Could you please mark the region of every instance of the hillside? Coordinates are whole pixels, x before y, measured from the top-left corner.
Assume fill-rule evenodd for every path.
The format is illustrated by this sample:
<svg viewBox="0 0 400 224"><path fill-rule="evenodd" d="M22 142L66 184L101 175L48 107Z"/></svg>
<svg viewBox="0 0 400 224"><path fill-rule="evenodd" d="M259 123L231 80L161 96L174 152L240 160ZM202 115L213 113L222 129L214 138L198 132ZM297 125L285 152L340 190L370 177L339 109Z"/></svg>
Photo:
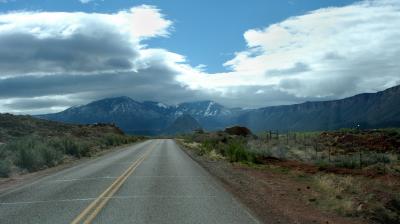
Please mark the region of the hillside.
<svg viewBox="0 0 400 224"><path fill-rule="evenodd" d="M127 133L135 134L152 135L162 134L166 128L170 126L177 118L184 114L190 115L198 121L202 127L212 130L223 128L227 125L229 125L235 110L230 109L212 101L203 101L184 103L174 106L164 105L166 104L151 101L139 102L133 100L127 97L117 97L96 101L83 106L73 107L58 113L42 115L38 115L39 118L76 124L91 124L99 122L110 123L114 123Z"/></svg>
<svg viewBox="0 0 400 224"><path fill-rule="evenodd" d="M240 116L237 121L238 123L249 127L254 131L260 131L268 129L285 131L288 130L305 130L309 131L318 130L332 130L342 128L371 128L400 127L400 85L386 90L375 93L367 93L358 95L340 100L315 102L308 102L300 104L284 106L267 107L250 111Z"/></svg>
<svg viewBox="0 0 400 224"><path fill-rule="evenodd" d="M30 172L58 165L75 158L85 157L89 157L101 151L106 150L114 146L125 144L137 141L139 138L125 135L119 128L111 124L76 125L38 119L30 116L19 116L8 114L0 114L0 177L7 177L15 173L22 173L26 171Z"/></svg>
<svg viewBox="0 0 400 224"><path fill-rule="evenodd" d="M52 137L67 136L69 135L79 137L86 137L102 135L106 134L110 134L123 135L123 132L117 127L113 125L104 124L94 125L75 125L39 119L29 116L19 116L8 114L0 114L0 142L6 142L25 137L29 136L46 137Z"/></svg>
<svg viewBox="0 0 400 224"><path fill-rule="evenodd" d="M83 106L73 107L61 112L53 114L39 115L40 118L71 123L86 124L101 122L114 123L128 133L152 135L162 134L165 129L172 125L176 118L184 114L191 115L206 130L218 130L236 124L248 127L255 132L267 130L274 130L285 131L289 130L298 131L329 130L341 128L357 128L400 127L400 85L386 90L375 93L366 93L343 99L330 101L308 102L292 105L266 107L258 109L252 109L228 108L213 101L201 101L181 103L175 106L170 106L162 103L149 101L138 102L126 97L121 97L99 100Z"/></svg>
<svg viewBox="0 0 400 224"><path fill-rule="evenodd" d="M150 135L157 133L167 125L168 118L161 111L153 110L156 105L147 103L142 104L127 97L119 97L115 98L105 99L93 102L83 106L70 108L62 112L58 113L38 116L40 118L57 121L79 124L91 124L100 122L105 123L114 123L128 133L133 133L137 134Z"/></svg>
<svg viewBox="0 0 400 224"><path fill-rule="evenodd" d="M164 132L166 134L174 135L176 134L180 134L191 133L196 130L201 129L201 125L191 116L187 114L183 114L176 119Z"/></svg>

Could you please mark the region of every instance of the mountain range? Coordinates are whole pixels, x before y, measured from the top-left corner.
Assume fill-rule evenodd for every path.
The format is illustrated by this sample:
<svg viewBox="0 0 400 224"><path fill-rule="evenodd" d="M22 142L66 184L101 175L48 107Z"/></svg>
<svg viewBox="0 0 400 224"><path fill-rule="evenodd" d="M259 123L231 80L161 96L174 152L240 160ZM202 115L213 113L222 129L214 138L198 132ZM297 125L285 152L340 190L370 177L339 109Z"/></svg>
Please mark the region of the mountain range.
<svg viewBox="0 0 400 224"><path fill-rule="evenodd" d="M59 113L40 115L36 116L43 119L73 123L87 124L103 122L114 123L128 133L150 135L156 135L171 132L170 128L178 118L184 115L188 115L197 121L200 126L207 130L217 130L233 125L240 125L245 126L256 132L267 130L289 131L304 131L327 130L342 128L352 128L356 127L365 128L400 127L400 86L396 86L377 93L365 93L343 99L330 101L307 102L293 105L273 106L256 109L229 108L212 101L205 101L187 102L172 106L157 102L148 101L142 102L135 101L128 97L120 97L104 99L81 106L72 107ZM190 125L196 125L191 120ZM183 122L178 122L181 127ZM189 121L190 117L184 118Z"/></svg>

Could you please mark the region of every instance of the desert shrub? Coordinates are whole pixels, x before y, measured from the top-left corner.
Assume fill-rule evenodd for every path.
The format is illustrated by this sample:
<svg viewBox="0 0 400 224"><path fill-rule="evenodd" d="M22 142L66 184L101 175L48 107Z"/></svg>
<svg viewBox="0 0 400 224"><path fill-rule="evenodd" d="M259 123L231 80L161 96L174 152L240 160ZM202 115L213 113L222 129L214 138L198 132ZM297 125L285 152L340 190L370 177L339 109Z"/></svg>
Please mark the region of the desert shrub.
<svg viewBox="0 0 400 224"><path fill-rule="evenodd" d="M42 145L39 152L43 158L44 164L48 167L52 167L60 163L63 159L63 154L60 150L52 148L48 148L50 147L47 145Z"/></svg>
<svg viewBox="0 0 400 224"><path fill-rule="evenodd" d="M391 160L388 154L384 153L376 153L372 152L374 153L364 153L362 157L362 165L364 166L368 166L380 163L381 164L388 164L392 161Z"/></svg>
<svg viewBox="0 0 400 224"><path fill-rule="evenodd" d="M254 162L254 155L250 152L246 150L246 148L245 144L241 141L235 140L233 140L228 143L228 146L225 152L225 156L229 159L230 162L247 162L251 163Z"/></svg>
<svg viewBox="0 0 400 224"><path fill-rule="evenodd" d="M204 141L201 145L198 153L200 154L198 155L204 155L209 153L216 148L216 144L214 142L208 140Z"/></svg>
<svg viewBox="0 0 400 224"><path fill-rule="evenodd" d="M17 149L16 165L22 168L26 169L31 172L31 171L35 171L40 169L44 166L45 162L44 159L39 152L35 150L40 149L40 146L35 148L31 147L27 147L22 145L19 145L22 147Z"/></svg>
<svg viewBox="0 0 400 224"><path fill-rule="evenodd" d="M353 169L358 168L360 167L359 160L360 159L356 158L352 155L344 155L337 157L333 162L333 164L337 167Z"/></svg>
<svg viewBox="0 0 400 224"><path fill-rule="evenodd" d="M13 165L17 166L30 172L36 171L43 168L55 166L63 161L66 154L78 158L85 156L91 156L94 147L113 146L134 142L138 140L138 138L133 136L128 136L113 134L105 134L104 137L80 138L68 136L60 137L46 137L28 136L16 139L6 144L0 146L0 177L7 177L9 174Z"/></svg>
<svg viewBox="0 0 400 224"><path fill-rule="evenodd" d="M126 144L130 142L129 141L127 137L126 139L125 136L118 135L114 134L108 134L104 136L104 144L107 146L117 146L122 144Z"/></svg>
<svg viewBox="0 0 400 224"><path fill-rule="evenodd" d="M0 162L0 177L9 177L9 175L11 171L11 165L12 165L10 161L7 159L1 159Z"/></svg>
<svg viewBox="0 0 400 224"><path fill-rule="evenodd" d="M62 139L61 140L61 144L62 150L63 150L65 154L71 155L76 157L79 158L83 155L81 155L81 150L79 145L74 141L68 138L64 138Z"/></svg>
<svg viewBox="0 0 400 224"><path fill-rule="evenodd" d="M347 197L345 196L350 195L354 192L358 192L361 188L360 184L354 177L348 176L340 176L333 174L321 174L313 176L313 181L319 191L323 192L320 197L321 197L319 203L320 206L334 210L340 214L345 215L349 215L355 211L356 205L351 197Z"/></svg>
<svg viewBox="0 0 400 224"><path fill-rule="evenodd" d="M80 139L68 137L62 137L64 138L59 138L51 139L48 143L53 149L61 153L61 154L65 154L73 156L79 158L83 156L90 156L90 145L87 141Z"/></svg>
<svg viewBox="0 0 400 224"><path fill-rule="evenodd" d="M330 165L329 161L322 159L317 159L314 163L315 165L321 168L326 168L330 166Z"/></svg>
<svg viewBox="0 0 400 224"><path fill-rule="evenodd" d="M286 159L288 154L289 148L286 146L278 146L277 149L276 153L276 157L282 159Z"/></svg>
<svg viewBox="0 0 400 224"><path fill-rule="evenodd" d="M86 157L90 157L92 154L91 148L89 143L85 142L79 142L78 145L80 153L80 155Z"/></svg>
<svg viewBox="0 0 400 224"><path fill-rule="evenodd" d="M53 148L48 142L42 139L33 137L26 137L7 144L6 149L10 155L7 157L11 158L14 164L23 169L30 171L35 171L41 169L45 167L51 167L56 165L62 161L63 157L63 152L58 149Z"/></svg>

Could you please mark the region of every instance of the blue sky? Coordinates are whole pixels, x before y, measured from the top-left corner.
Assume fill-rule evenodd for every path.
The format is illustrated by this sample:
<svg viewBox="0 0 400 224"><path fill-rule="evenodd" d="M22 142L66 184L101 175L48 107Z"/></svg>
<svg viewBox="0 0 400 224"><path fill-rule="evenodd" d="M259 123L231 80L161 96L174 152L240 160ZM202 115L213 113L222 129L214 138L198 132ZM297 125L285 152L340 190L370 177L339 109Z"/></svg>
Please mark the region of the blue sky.
<svg viewBox="0 0 400 224"><path fill-rule="evenodd" d="M108 97L127 96L139 101L151 100L171 104L201 100L213 100L229 107L255 108L276 105L285 105L313 101L340 99L362 93L380 91L400 84L400 31L400 0L362 0L358 1L340 0L236 1L220 0L216 1L152 0L85 0L0 0L0 111L23 114L37 114L61 111L69 107Z"/></svg>
<svg viewBox="0 0 400 224"><path fill-rule="evenodd" d="M145 42L153 47L161 47L186 56L190 64L194 66L201 64L207 65L206 70L212 73L225 70L223 63L233 57L235 52L246 48L243 33L249 29L263 27L280 21L292 16L300 15L319 8L349 5L356 1L348 0L266 0L234 1L230 0L200 0L196 1L180 0L96 0L83 4L78 0L14 0L0 6L2 12L13 10L65 11L69 12L78 11L112 13L135 6L144 4L157 6L166 17L174 22L171 38L161 38L151 39Z"/></svg>

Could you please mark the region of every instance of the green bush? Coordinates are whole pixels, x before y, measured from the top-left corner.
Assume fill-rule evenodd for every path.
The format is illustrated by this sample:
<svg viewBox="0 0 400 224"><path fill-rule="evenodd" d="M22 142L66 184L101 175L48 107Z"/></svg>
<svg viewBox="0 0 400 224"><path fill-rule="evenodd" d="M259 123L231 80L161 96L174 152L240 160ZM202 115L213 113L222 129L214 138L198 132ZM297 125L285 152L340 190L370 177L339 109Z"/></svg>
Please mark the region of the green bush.
<svg viewBox="0 0 400 224"><path fill-rule="evenodd" d="M118 146L120 145L132 143L138 141L138 138L133 136L128 136L113 134L107 134L102 138L104 146Z"/></svg>
<svg viewBox="0 0 400 224"><path fill-rule="evenodd" d="M71 155L76 157L79 158L82 156L81 153L81 151L79 145L74 141L68 138L64 138L63 140L62 138L62 148L65 154Z"/></svg>
<svg viewBox="0 0 400 224"><path fill-rule="evenodd" d="M122 144L126 144L127 143L126 139L122 136L114 134L108 134L104 136L104 142L106 146L117 146Z"/></svg>
<svg viewBox="0 0 400 224"><path fill-rule="evenodd" d="M360 167L359 160L360 159L353 157L355 156L349 155L343 155L336 159L335 160L333 164L337 167L353 169L358 168Z"/></svg>
<svg viewBox="0 0 400 224"><path fill-rule="evenodd" d="M47 146L42 146L42 147L39 151L42 157L43 157L44 163L47 167L52 167L60 163L63 159L63 154L61 151L54 148L50 148Z"/></svg>
<svg viewBox="0 0 400 224"><path fill-rule="evenodd" d="M22 146L22 147L17 149L17 154L16 165L22 168L26 169L31 172L34 171L38 170L44 167L45 162L44 159L38 151L35 151L40 147L34 147L36 148L30 147L26 147Z"/></svg>
<svg viewBox="0 0 400 224"><path fill-rule="evenodd" d="M81 138L68 136L64 137L51 137L41 138L36 136L32 136L20 138L1 146L0 147L0 177L7 177L11 170L13 164L30 172L49 167L55 166L63 161L65 155L70 155L79 158L85 156L91 156L94 147L101 148L107 148L111 146L115 146L135 142L140 138L132 136L126 136L114 134L102 134L102 135L89 138Z"/></svg>
<svg viewBox="0 0 400 224"><path fill-rule="evenodd" d="M51 144L42 139L31 137L23 139L13 142L7 145L6 150L10 152L13 158L14 164L23 169L25 169L31 172L41 169L45 167L51 167L56 165L62 161L63 157L63 153L58 149L51 147Z"/></svg>
<svg viewBox="0 0 400 224"><path fill-rule="evenodd" d="M199 155L204 155L209 153L214 149L215 149L216 144L210 141L204 141L201 145L199 152Z"/></svg>
<svg viewBox="0 0 400 224"><path fill-rule="evenodd" d="M1 159L0 162L0 177L9 177L9 175L11 171L11 162L9 160L5 159Z"/></svg>
<svg viewBox="0 0 400 224"><path fill-rule="evenodd" d="M362 160L363 166L368 166L380 163L381 164L389 164L391 161L388 154L384 153L364 153L362 156Z"/></svg>
<svg viewBox="0 0 400 224"><path fill-rule="evenodd" d="M255 156L251 153L247 151L244 143L240 141L230 141L228 144L228 146L225 152L226 155L224 156L228 157L229 161L232 162L247 162L251 163L255 161Z"/></svg>

